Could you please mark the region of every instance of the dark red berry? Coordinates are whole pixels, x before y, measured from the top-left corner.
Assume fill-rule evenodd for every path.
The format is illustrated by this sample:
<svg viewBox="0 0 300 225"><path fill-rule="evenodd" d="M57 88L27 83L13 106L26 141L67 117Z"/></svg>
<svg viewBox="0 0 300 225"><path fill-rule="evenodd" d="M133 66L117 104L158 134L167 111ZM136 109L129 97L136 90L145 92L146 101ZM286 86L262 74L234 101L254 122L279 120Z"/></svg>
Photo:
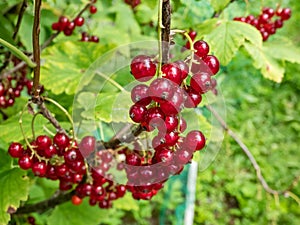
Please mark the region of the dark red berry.
<svg viewBox="0 0 300 225"><path fill-rule="evenodd" d="M130 117L134 122L138 123L142 122L142 121L144 118L147 112L147 108L144 106L139 104L135 104L130 108L129 113Z"/></svg>
<svg viewBox="0 0 300 225"><path fill-rule="evenodd" d="M286 20L290 19L291 15L291 9L289 8L282 8L284 9L279 9L277 10L276 15L280 16L283 21Z"/></svg>
<svg viewBox="0 0 300 225"><path fill-rule="evenodd" d="M43 161L39 162L37 162L33 163L32 168L33 173L37 176L42 177L44 177L46 175L47 171L47 164Z"/></svg>
<svg viewBox="0 0 300 225"><path fill-rule="evenodd" d="M165 114L163 112L160 107L155 107L148 109L146 114L142 122L142 126L146 128L147 131L151 131L155 129L156 127L160 127L163 126L165 118Z"/></svg>
<svg viewBox="0 0 300 225"><path fill-rule="evenodd" d="M189 72L189 68L187 64L183 61L181 60L176 61L174 62L179 69L181 70L181 80L183 80L187 77Z"/></svg>
<svg viewBox="0 0 300 225"><path fill-rule="evenodd" d="M208 66L213 75L217 73L219 70L220 66L219 61L216 57L212 55L209 55L204 58L203 59L204 63Z"/></svg>
<svg viewBox="0 0 300 225"><path fill-rule="evenodd" d="M83 137L79 145L78 144L79 150L84 157L86 157L90 155L96 148L96 138L93 136L87 136Z"/></svg>
<svg viewBox="0 0 300 225"><path fill-rule="evenodd" d="M211 78L209 74L204 72L200 73L198 73L192 76L190 83L191 88L194 92L202 94L203 93L205 93L211 89Z"/></svg>
<svg viewBox="0 0 300 225"><path fill-rule="evenodd" d="M137 55L132 61L130 66L132 75L139 81L144 82L150 80L156 73L156 66L152 61L150 57L145 55Z"/></svg>
<svg viewBox="0 0 300 225"><path fill-rule="evenodd" d="M52 24L52 30L56 30L56 31L60 30L60 23L58 22L56 22Z"/></svg>
<svg viewBox="0 0 300 225"><path fill-rule="evenodd" d="M68 18L64 16L61 16L59 19L59 29L60 31L64 31L66 29L70 22Z"/></svg>
<svg viewBox="0 0 300 225"><path fill-rule="evenodd" d="M275 13L274 9L267 7L265 7L262 12L264 13L262 14L268 14L270 19L271 18L273 17Z"/></svg>
<svg viewBox="0 0 300 225"><path fill-rule="evenodd" d="M187 98L186 99L184 103L184 106L187 108L194 108L198 106L202 100L202 97L200 93L195 91L189 87L188 88L186 91Z"/></svg>
<svg viewBox="0 0 300 225"><path fill-rule="evenodd" d="M201 40L199 40L195 42L194 45L194 49L196 50L195 54L200 57L202 58L207 56L209 52L210 48L209 50L209 46L205 41Z"/></svg>
<svg viewBox="0 0 300 225"><path fill-rule="evenodd" d="M176 88L176 89L173 94L173 95L170 100L167 100L160 103L161 110L163 111L165 115L175 115L179 113L183 108L184 98L184 94L181 88Z"/></svg>
<svg viewBox="0 0 300 225"><path fill-rule="evenodd" d="M188 34L192 40L196 40L195 39L197 35L197 32L193 30L191 30Z"/></svg>
<svg viewBox="0 0 300 225"><path fill-rule="evenodd" d="M92 35L89 39L89 41L97 43L99 42L99 37L93 35L93 37Z"/></svg>
<svg viewBox="0 0 300 225"><path fill-rule="evenodd" d="M18 161L18 163L20 167L21 168L25 170L27 170L31 168L32 166L32 162L33 164L32 160L29 155L24 155L20 157Z"/></svg>
<svg viewBox="0 0 300 225"><path fill-rule="evenodd" d="M168 64L164 64L161 69L162 75L163 73L163 77L170 80L175 83L179 85L182 83L182 78L181 69L177 66L178 65L174 63L170 63Z"/></svg>
<svg viewBox="0 0 300 225"><path fill-rule="evenodd" d="M59 148L64 150L66 148L70 146L70 140L68 136L66 134L62 133L57 133L54 137L53 139L53 143Z"/></svg>
<svg viewBox="0 0 300 225"><path fill-rule="evenodd" d="M148 90L148 94L154 101L158 102L162 102L162 101L171 99L175 89L173 84L170 80L163 78L158 78L154 80L153 80L150 85Z"/></svg>
<svg viewBox="0 0 300 225"><path fill-rule="evenodd" d="M283 26L283 20L279 19L278 19L277 20L276 19L274 23L275 27L276 28L282 28Z"/></svg>
<svg viewBox="0 0 300 225"><path fill-rule="evenodd" d="M51 138L45 135L41 135L37 137L36 140L36 144L38 148L43 150L49 147L52 143L52 142Z"/></svg>
<svg viewBox="0 0 300 225"><path fill-rule="evenodd" d="M206 140L202 132L197 130L193 130L188 133L185 139L185 145L190 149L194 151L200 150L203 149L206 143Z"/></svg>
<svg viewBox="0 0 300 225"><path fill-rule="evenodd" d="M179 121L177 116L171 115L169 115L165 117L165 123L166 131L169 132L173 131L178 127Z"/></svg>
<svg viewBox="0 0 300 225"><path fill-rule="evenodd" d="M126 164L133 166L140 166L141 164L141 159L137 154L133 153L126 155Z"/></svg>
<svg viewBox="0 0 300 225"><path fill-rule="evenodd" d="M9 147L8 152L9 153L11 157L16 158L20 158L23 154L24 150L23 146L19 143L13 142L15 143L11 143Z"/></svg>
<svg viewBox="0 0 300 225"><path fill-rule="evenodd" d="M76 17L74 20L75 25L81 27L84 23L84 18L82 17Z"/></svg>
<svg viewBox="0 0 300 225"><path fill-rule="evenodd" d="M131 94L131 98L134 103L137 103L146 106L152 101L151 97L148 94L148 86L143 84L139 84L132 89Z"/></svg>
<svg viewBox="0 0 300 225"><path fill-rule="evenodd" d="M91 14L95 14L97 11L97 7L93 5L92 4L89 8L89 10Z"/></svg>

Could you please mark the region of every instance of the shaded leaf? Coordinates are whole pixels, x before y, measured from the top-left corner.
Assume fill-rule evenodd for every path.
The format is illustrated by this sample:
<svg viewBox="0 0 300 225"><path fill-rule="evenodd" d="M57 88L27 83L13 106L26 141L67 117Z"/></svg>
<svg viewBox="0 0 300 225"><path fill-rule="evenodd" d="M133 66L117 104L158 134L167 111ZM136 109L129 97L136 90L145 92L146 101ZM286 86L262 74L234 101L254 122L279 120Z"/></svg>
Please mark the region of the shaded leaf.
<svg viewBox="0 0 300 225"><path fill-rule="evenodd" d="M20 201L26 201L27 199L29 187L29 181L27 177L25 177L26 172L17 168L12 169L4 171L5 172L0 173L0 184L1 188L0 197L0 224L3 225L7 224L10 219L10 215L7 212L8 210L12 212L16 210L19 206L20 205Z"/></svg>

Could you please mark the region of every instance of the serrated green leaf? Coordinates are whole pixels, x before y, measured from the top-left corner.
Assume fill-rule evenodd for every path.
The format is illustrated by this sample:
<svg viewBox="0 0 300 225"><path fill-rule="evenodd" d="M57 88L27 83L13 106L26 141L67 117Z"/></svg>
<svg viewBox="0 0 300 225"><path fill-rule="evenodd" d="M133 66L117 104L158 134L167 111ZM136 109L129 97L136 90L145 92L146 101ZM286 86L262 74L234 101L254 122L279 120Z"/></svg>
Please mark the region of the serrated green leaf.
<svg viewBox="0 0 300 225"><path fill-rule="evenodd" d="M255 68L260 69L264 77L279 83L280 82L282 81L284 74L285 71L283 66L275 59L273 55L268 52L269 48L263 47L259 48L249 43L244 43L245 48L254 61L254 64Z"/></svg>
<svg viewBox="0 0 300 225"><path fill-rule="evenodd" d="M117 122L129 122L131 121L129 117L128 111L132 104L129 92L121 92L123 93L117 92L119 93L101 93L99 94L95 110L95 117L100 120L105 122L108 123L112 121Z"/></svg>
<svg viewBox="0 0 300 225"><path fill-rule="evenodd" d="M44 88L51 90L55 94L60 94L64 92L69 95L71 95L75 93L78 84L84 73L97 58L102 54L108 50L108 46L104 46L100 44L81 42L78 41L74 42L63 42L47 48L42 54L42 58L44 62L41 68L41 82L46 87Z"/></svg>
<svg viewBox="0 0 300 225"><path fill-rule="evenodd" d="M0 128L3 141L9 143L13 141L19 141L23 140L23 136L20 129L19 122L20 114L13 116L8 119L1 124L0 123ZM32 135L31 123L33 116L25 113L23 116L22 121L24 132L27 137L31 137ZM43 125L45 125L49 122L46 119L41 116L37 116L36 120L35 121L35 132L38 133L42 131L43 131Z"/></svg>
<svg viewBox="0 0 300 225"><path fill-rule="evenodd" d="M4 171L11 169L12 158L9 155L7 151L8 149L8 144L1 139L0 140L0 166L1 164L0 169L0 173L2 173Z"/></svg>
<svg viewBox="0 0 300 225"><path fill-rule="evenodd" d="M270 55L277 59L282 60L288 61L292 63L296 63L300 64L300 48L294 45L290 40L285 38L280 38L282 39L274 39L267 42L264 45L265 52L268 52L269 54Z"/></svg>
<svg viewBox="0 0 300 225"><path fill-rule="evenodd" d="M102 220L102 218L106 218L108 215L107 210L102 210L98 208L100 207L91 207L88 202L86 198L82 203L81 205L77 206L74 205L70 202L57 206L49 217L47 223L49 225L75 225L73 224L80 225L91 225L100 224Z"/></svg>
<svg viewBox="0 0 300 225"><path fill-rule="evenodd" d="M262 37L257 29L245 23L234 21L219 21L217 27L209 34L205 36L205 40L211 45L211 51L217 56L220 61L221 65L227 65L235 55L239 49L247 40L256 45L261 47L262 41Z"/></svg>
<svg viewBox="0 0 300 225"><path fill-rule="evenodd" d="M29 179L25 176L26 172L17 168L13 168L15 169L8 170L1 173L0 174L0 184L1 188L0 197L0 224L2 225L6 225L10 219L10 215L6 212L9 210L9 211L13 211L17 209L20 205L20 201L26 201L27 199L29 187Z"/></svg>

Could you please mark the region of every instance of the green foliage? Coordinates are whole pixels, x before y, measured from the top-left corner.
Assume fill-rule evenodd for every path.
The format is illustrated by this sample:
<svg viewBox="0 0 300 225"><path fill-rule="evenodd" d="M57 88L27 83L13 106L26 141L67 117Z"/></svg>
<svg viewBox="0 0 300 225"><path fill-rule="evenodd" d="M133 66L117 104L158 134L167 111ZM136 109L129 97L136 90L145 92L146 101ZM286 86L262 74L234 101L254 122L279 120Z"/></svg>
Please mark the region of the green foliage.
<svg viewBox="0 0 300 225"><path fill-rule="evenodd" d="M263 174L272 188L285 189L299 173L299 142L300 122L298 118L300 109L299 98L300 84L299 79L300 49L299 33L300 5L298 0L283 0L284 6L291 6L293 13L291 20L286 22L284 27L266 42L262 42L259 32L252 26L231 20L237 16L243 16L249 13L259 13L261 7L267 5L275 7L278 1L248 1L210 0L173 0L172 5L172 28L188 30L193 29L198 32L197 39L203 39L209 43L212 53L218 57L222 65L220 73L216 77L221 90L218 95L224 98L227 123L245 143L260 164ZM80 116L88 121L97 120L97 127L87 131L93 132L98 139L108 140L114 135L110 123L122 124L129 121L128 110L131 103L129 91L120 91L119 85L126 88L133 81L128 65L110 74L104 74L108 79L96 79L98 69L109 59L114 59L118 57L120 65L132 56L134 50L126 46L115 52L106 53L118 46L142 40L157 40L157 23L158 1L144 1L133 10L121 0L114 1L97 1L98 13L90 16L87 11L83 15L87 18L88 26L79 28L77 33L69 37L60 34L42 53L41 82L45 88L45 94L59 102L71 113L79 112ZM300 224L300 212L298 204L290 198L279 196L279 202L272 196L266 193L257 179L252 165L236 143L227 134L216 160L205 170L198 173L194 224L233 224L237 225L272 224L283 224L296 225ZM48 211L44 215L34 214L38 224L80 224L105 224L109 225L126 224L181 224L185 201L185 176L173 177L161 192L150 201L135 201L128 192L123 199L115 201L112 209L104 210L89 206L87 199L79 206L75 206L68 202ZM2 115L0 126L0 225L10 222L10 216L6 211L18 208L21 200L27 204L41 201L52 196L58 188L58 182L34 178L12 165L18 164L7 155L8 144L14 141L24 142L19 125L20 113L29 98L24 90L13 108L1 109ZM17 10L22 0L5 0L0 2L0 38L16 46L27 53L32 51L31 33L33 17L33 2L28 0L29 6L24 16L16 42L11 38L17 18ZM72 19L86 2L82 0L70 1L44 0L41 24L41 43L48 39L53 32L50 27L62 14ZM223 134L210 137L212 128L216 128L209 113L205 109L206 101L196 111L188 110L182 112L190 125L187 129L201 129L209 139L210 148L195 155L194 159L201 162L204 157L212 157L220 149L214 149L214 144L221 141ZM56 131L40 114L35 121L35 134ZM100 44L80 42L80 31L87 31L100 37ZM63 112L51 105L46 105L68 131L70 124ZM25 134L31 141L32 134L31 127L32 115L25 111L22 121ZM174 37L177 45L186 43L179 34ZM16 217L14 223L25 224L25 217ZM299 197L300 191L299 185L291 190ZM158 47L154 46L144 46L147 50ZM219 18L211 18L217 14ZM0 53L6 51L0 48Z"/></svg>
<svg viewBox="0 0 300 225"><path fill-rule="evenodd" d="M25 176L26 172L18 168L7 170L3 170L1 167L0 178L1 191L0 196L0 224L6 225L10 219L10 215L9 212L15 211L20 205L20 201L26 201L28 193L29 179ZM1 155L3 154L0 150Z"/></svg>

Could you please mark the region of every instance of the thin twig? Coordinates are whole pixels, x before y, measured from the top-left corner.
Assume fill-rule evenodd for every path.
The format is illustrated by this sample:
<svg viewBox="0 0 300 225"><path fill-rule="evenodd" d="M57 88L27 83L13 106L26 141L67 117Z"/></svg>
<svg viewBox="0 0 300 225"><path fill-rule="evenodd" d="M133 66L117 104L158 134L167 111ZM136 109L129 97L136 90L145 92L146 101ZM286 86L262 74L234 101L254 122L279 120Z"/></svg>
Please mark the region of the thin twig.
<svg viewBox="0 0 300 225"><path fill-rule="evenodd" d="M15 215L28 214L34 212L40 213L40 214L46 211L55 207L56 206L66 202L70 200L71 198L75 193L75 191L70 191L72 192L62 192L56 193L50 198L44 201L42 201L38 203L27 205L25 205L21 207L14 213Z"/></svg>
<svg viewBox="0 0 300 225"><path fill-rule="evenodd" d="M236 0L232 0L226 4L223 8L224 9L222 9L219 11L215 11L212 16L212 18L216 18L220 16L225 9L232 3Z"/></svg>
<svg viewBox="0 0 300 225"><path fill-rule="evenodd" d="M19 31L20 27L23 17L24 14L27 7L28 7L27 0L23 0L22 7L21 5L20 11L18 17L17 24L16 24L12 38L15 42L16 41L17 35ZM9 64L9 63L11 59L11 53L10 51L5 54L5 56L4 63L2 67L1 66L0 71L4 70Z"/></svg>
<svg viewBox="0 0 300 225"><path fill-rule="evenodd" d="M40 94L40 84L39 86L40 78L40 46L39 41L40 27L41 11L41 7L42 1L40 0L36 0L35 2L34 17L34 21L32 34L33 52L33 60L36 64L36 67L34 68L33 87L33 97L35 98L39 98Z"/></svg>
<svg viewBox="0 0 300 225"><path fill-rule="evenodd" d="M266 181L263 175L262 174L261 169L259 165L254 157L248 148L236 134L231 130L227 124L219 114L215 111L213 107L206 105L207 108L213 115L218 121L222 127L228 134L228 135L234 139L236 143L240 146L244 153L246 154L254 168L258 179L265 190L267 192L274 195L279 195L290 196L290 190L297 185L300 180L300 176L297 176L292 183L287 189L283 190L276 190L271 188Z"/></svg>

